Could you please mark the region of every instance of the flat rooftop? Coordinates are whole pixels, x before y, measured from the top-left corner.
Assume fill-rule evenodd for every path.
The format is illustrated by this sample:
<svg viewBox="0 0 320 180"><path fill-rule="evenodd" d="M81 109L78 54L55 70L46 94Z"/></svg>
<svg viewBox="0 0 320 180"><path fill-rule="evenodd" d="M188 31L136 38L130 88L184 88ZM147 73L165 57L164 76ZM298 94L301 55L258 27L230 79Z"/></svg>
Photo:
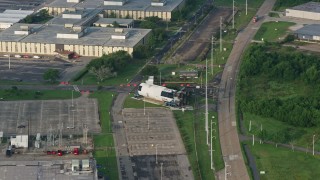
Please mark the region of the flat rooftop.
<svg viewBox="0 0 320 180"><path fill-rule="evenodd" d="M103 0L84 0L78 3L68 3L67 0L56 0L47 5L47 7L51 7L68 8L97 8L103 5Z"/></svg>
<svg viewBox="0 0 320 180"><path fill-rule="evenodd" d="M64 25L47 24L43 25L37 24L24 24L18 23L3 31L0 34L0 41L15 42L35 43L56 44L82 45L110 46L125 47L133 47L147 35L151 30L149 29L138 29L130 28L132 29L123 28L123 34L128 34L127 39L122 40L118 39L111 39L111 35L119 35L119 33L115 33L115 28L88 27L86 34L78 39L65 39L57 38L57 33L67 34L70 33L75 33L68 28L65 28ZM18 35L14 34L14 31L19 30L21 25L26 25L33 29L34 33L27 35Z"/></svg>
<svg viewBox="0 0 320 180"><path fill-rule="evenodd" d="M79 9L76 10L76 14L81 14L82 16L82 18L80 19L74 19L66 18L62 18L62 14L54 18L47 22L47 24L56 24L60 25L67 24L71 24L79 26L85 25L87 23L93 18L103 11L103 9L99 9L100 8L96 9L83 9L79 10ZM75 13L69 12L65 12L69 14L73 14Z"/></svg>
<svg viewBox="0 0 320 180"><path fill-rule="evenodd" d="M291 8L287 8L290 9L304 11L306 11L320 13L320 2L310 2L296 6L295 6Z"/></svg>
<svg viewBox="0 0 320 180"><path fill-rule="evenodd" d="M116 22L120 25L128 25L132 23L133 23L133 19L129 19L113 18L99 18L98 21L94 22L97 24L111 24L115 22Z"/></svg>
<svg viewBox="0 0 320 180"><path fill-rule="evenodd" d="M302 28L299 29L294 32L297 34L311 35L313 36L320 36L320 24L310 24L312 25L307 25Z"/></svg>
<svg viewBox="0 0 320 180"><path fill-rule="evenodd" d="M102 7L106 10L124 10L143 11L158 11L162 12L162 11L166 12L167 11L171 11L175 9L183 0L168 0L165 5L166 6L151 6L151 0L129 0L122 6L104 6Z"/></svg>
<svg viewBox="0 0 320 180"><path fill-rule="evenodd" d="M166 6L151 6L151 0L129 0L122 6L105 6L103 5L104 1L102 0L85 0L79 3L67 3L67 0L56 0L46 6L49 7L70 8L96 8L101 7L106 10L123 10L144 11L162 11L166 12L167 11L171 11L177 7L184 0L168 0L165 5Z"/></svg>
<svg viewBox="0 0 320 180"><path fill-rule="evenodd" d="M64 179L73 180L91 180L95 179L94 173L83 173L73 174L71 171L71 160L59 160L55 159L54 161L0 161L0 179L29 179L29 180L34 179L55 179L60 180ZM59 169L63 167L64 171L62 174Z"/></svg>

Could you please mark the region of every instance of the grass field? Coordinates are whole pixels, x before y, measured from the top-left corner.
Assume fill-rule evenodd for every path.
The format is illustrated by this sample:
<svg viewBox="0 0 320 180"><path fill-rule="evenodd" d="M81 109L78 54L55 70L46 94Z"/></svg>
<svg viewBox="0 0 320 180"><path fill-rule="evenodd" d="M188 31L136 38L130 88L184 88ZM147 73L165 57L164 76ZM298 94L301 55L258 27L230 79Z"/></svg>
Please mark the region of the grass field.
<svg viewBox="0 0 320 180"><path fill-rule="evenodd" d="M42 90L38 91L34 90L27 90L15 89L11 89L9 90L0 90L0 99L3 100L9 101L12 100L54 100L67 99L71 99L72 97L72 91L62 90ZM75 98L80 97L80 93L74 91L73 93L73 97Z"/></svg>
<svg viewBox="0 0 320 180"><path fill-rule="evenodd" d="M146 62L147 61L140 61L134 60L136 61L126 66L122 71L118 73L116 77L110 78L102 82L97 82L97 80L95 76L89 73L86 73L83 77L73 83L76 84L82 84L83 81L83 85L105 85L109 86L114 85L125 84L129 82L139 70Z"/></svg>
<svg viewBox="0 0 320 180"><path fill-rule="evenodd" d="M277 149L274 145L262 144L255 144L255 146L249 145L252 143L247 143L251 151L254 154L256 163L259 171L266 171L266 174L260 176L261 180L274 179L274 180L279 179L287 180L300 179L317 179L320 175L320 170L319 172L320 164L319 162L320 158L319 156L312 156L312 154L307 154L303 152L297 152L299 151L292 152L292 150L278 147Z"/></svg>
<svg viewBox="0 0 320 180"><path fill-rule="evenodd" d="M283 39L286 34L288 33L288 29L289 27L294 25L296 23L288 22L284 22L278 21L280 22L267 22L263 23L258 31L255 36L254 39L259 41L263 39L263 41L267 41L271 42L278 41L281 39Z"/></svg>
<svg viewBox="0 0 320 180"><path fill-rule="evenodd" d="M255 8L256 8L260 7L263 1L264 0L249 0L247 1L248 5L248 9ZM233 3L233 0L215 0L214 3L217 6L225 6L232 7ZM245 8L246 4L246 0L236 0L235 3L235 7Z"/></svg>
<svg viewBox="0 0 320 180"><path fill-rule="evenodd" d="M93 154L98 164L103 167L97 170L102 173L110 179L113 180L117 180L119 176L118 177L118 172L116 154L114 147L114 142L112 133L111 124L110 114L109 114L113 99L115 96L115 94L110 92L96 92L92 94L91 93L90 98L97 98L99 105L99 112L102 130L101 134L94 136L94 144L95 150Z"/></svg>
<svg viewBox="0 0 320 180"><path fill-rule="evenodd" d="M126 99L124 103L123 108L137 108L152 107L164 107L160 105L159 105L146 102L145 103L141 100L138 100L131 98L135 96L134 95L132 92Z"/></svg>
<svg viewBox="0 0 320 180"><path fill-rule="evenodd" d="M213 172L210 166L210 155L209 148L206 143L206 140L204 126L204 115L199 119L195 119L194 111L188 111L184 112L178 111L173 111L183 140L188 153L188 157L193 171L194 176L196 180L203 179L213 180L214 176ZM222 158L220 144L219 139L216 133L218 133L218 129L219 128L215 128L217 132L212 132L217 138L213 140L214 143L213 148L213 152L214 166L217 171L224 167L224 163ZM215 122L217 122L217 118L214 118ZM209 117L215 114L211 113Z"/></svg>

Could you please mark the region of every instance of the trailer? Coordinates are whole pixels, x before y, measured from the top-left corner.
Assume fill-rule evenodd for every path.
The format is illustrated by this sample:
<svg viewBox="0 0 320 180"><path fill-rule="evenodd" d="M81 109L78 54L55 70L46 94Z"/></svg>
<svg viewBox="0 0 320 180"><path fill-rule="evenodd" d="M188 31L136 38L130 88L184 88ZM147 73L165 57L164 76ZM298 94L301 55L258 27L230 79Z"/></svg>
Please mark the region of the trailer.
<svg viewBox="0 0 320 180"><path fill-rule="evenodd" d="M162 86L157 85L148 83L141 83L138 87L137 94L146 98L151 99L158 101L164 102L166 105L169 104L171 105L169 106L180 106L184 105L186 96L185 97L186 93L183 90L183 89L179 91L172 89L167 88Z"/></svg>

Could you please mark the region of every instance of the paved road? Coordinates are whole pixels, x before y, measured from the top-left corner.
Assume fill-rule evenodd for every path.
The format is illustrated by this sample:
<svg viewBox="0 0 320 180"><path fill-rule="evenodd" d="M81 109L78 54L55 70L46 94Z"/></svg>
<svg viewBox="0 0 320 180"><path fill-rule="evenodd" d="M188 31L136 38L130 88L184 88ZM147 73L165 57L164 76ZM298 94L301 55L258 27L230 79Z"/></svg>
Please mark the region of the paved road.
<svg viewBox="0 0 320 180"><path fill-rule="evenodd" d="M218 111L219 115L219 130L221 146L222 152L226 166L225 168L217 173L219 179L225 179L226 176L227 179L248 180L250 179L246 168L242 154L238 136L236 120L235 97L235 92L236 76L239 70L240 59L245 49L252 39L254 35L257 31L261 25L263 19L255 23L250 22L248 26L244 30L238 34L232 50L225 67L222 77L220 85L219 98L219 107ZM260 17L266 16L273 6L276 0L266 0L260 8L256 14Z"/></svg>
<svg viewBox="0 0 320 180"><path fill-rule="evenodd" d="M135 178L134 177L131 160L129 156L129 153L127 145L127 141L125 133L124 124L123 126L122 106L126 98L128 93L120 93L117 97L112 107L112 117L113 121L112 124L115 143L116 149L116 154L118 166L119 178L121 180L132 180Z"/></svg>

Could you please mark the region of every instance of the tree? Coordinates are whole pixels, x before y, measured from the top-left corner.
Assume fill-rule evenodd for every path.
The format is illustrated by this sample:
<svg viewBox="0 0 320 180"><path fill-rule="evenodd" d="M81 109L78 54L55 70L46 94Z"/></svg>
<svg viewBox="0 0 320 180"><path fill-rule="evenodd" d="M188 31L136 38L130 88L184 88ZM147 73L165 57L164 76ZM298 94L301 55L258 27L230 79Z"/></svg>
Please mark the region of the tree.
<svg viewBox="0 0 320 180"><path fill-rule="evenodd" d="M89 71L89 72L95 75L99 82L103 82L104 80L113 76L114 76L114 72L113 74L112 71L109 67L103 66L102 66L98 68L92 67Z"/></svg>
<svg viewBox="0 0 320 180"><path fill-rule="evenodd" d="M159 74L159 70L157 66L151 65L147 65L143 70L142 68L141 75L152 76L157 76Z"/></svg>
<svg viewBox="0 0 320 180"><path fill-rule="evenodd" d="M57 81L57 79L61 78L60 77L59 72L57 69L48 69L43 75L43 79L50 82L51 83L53 83Z"/></svg>

